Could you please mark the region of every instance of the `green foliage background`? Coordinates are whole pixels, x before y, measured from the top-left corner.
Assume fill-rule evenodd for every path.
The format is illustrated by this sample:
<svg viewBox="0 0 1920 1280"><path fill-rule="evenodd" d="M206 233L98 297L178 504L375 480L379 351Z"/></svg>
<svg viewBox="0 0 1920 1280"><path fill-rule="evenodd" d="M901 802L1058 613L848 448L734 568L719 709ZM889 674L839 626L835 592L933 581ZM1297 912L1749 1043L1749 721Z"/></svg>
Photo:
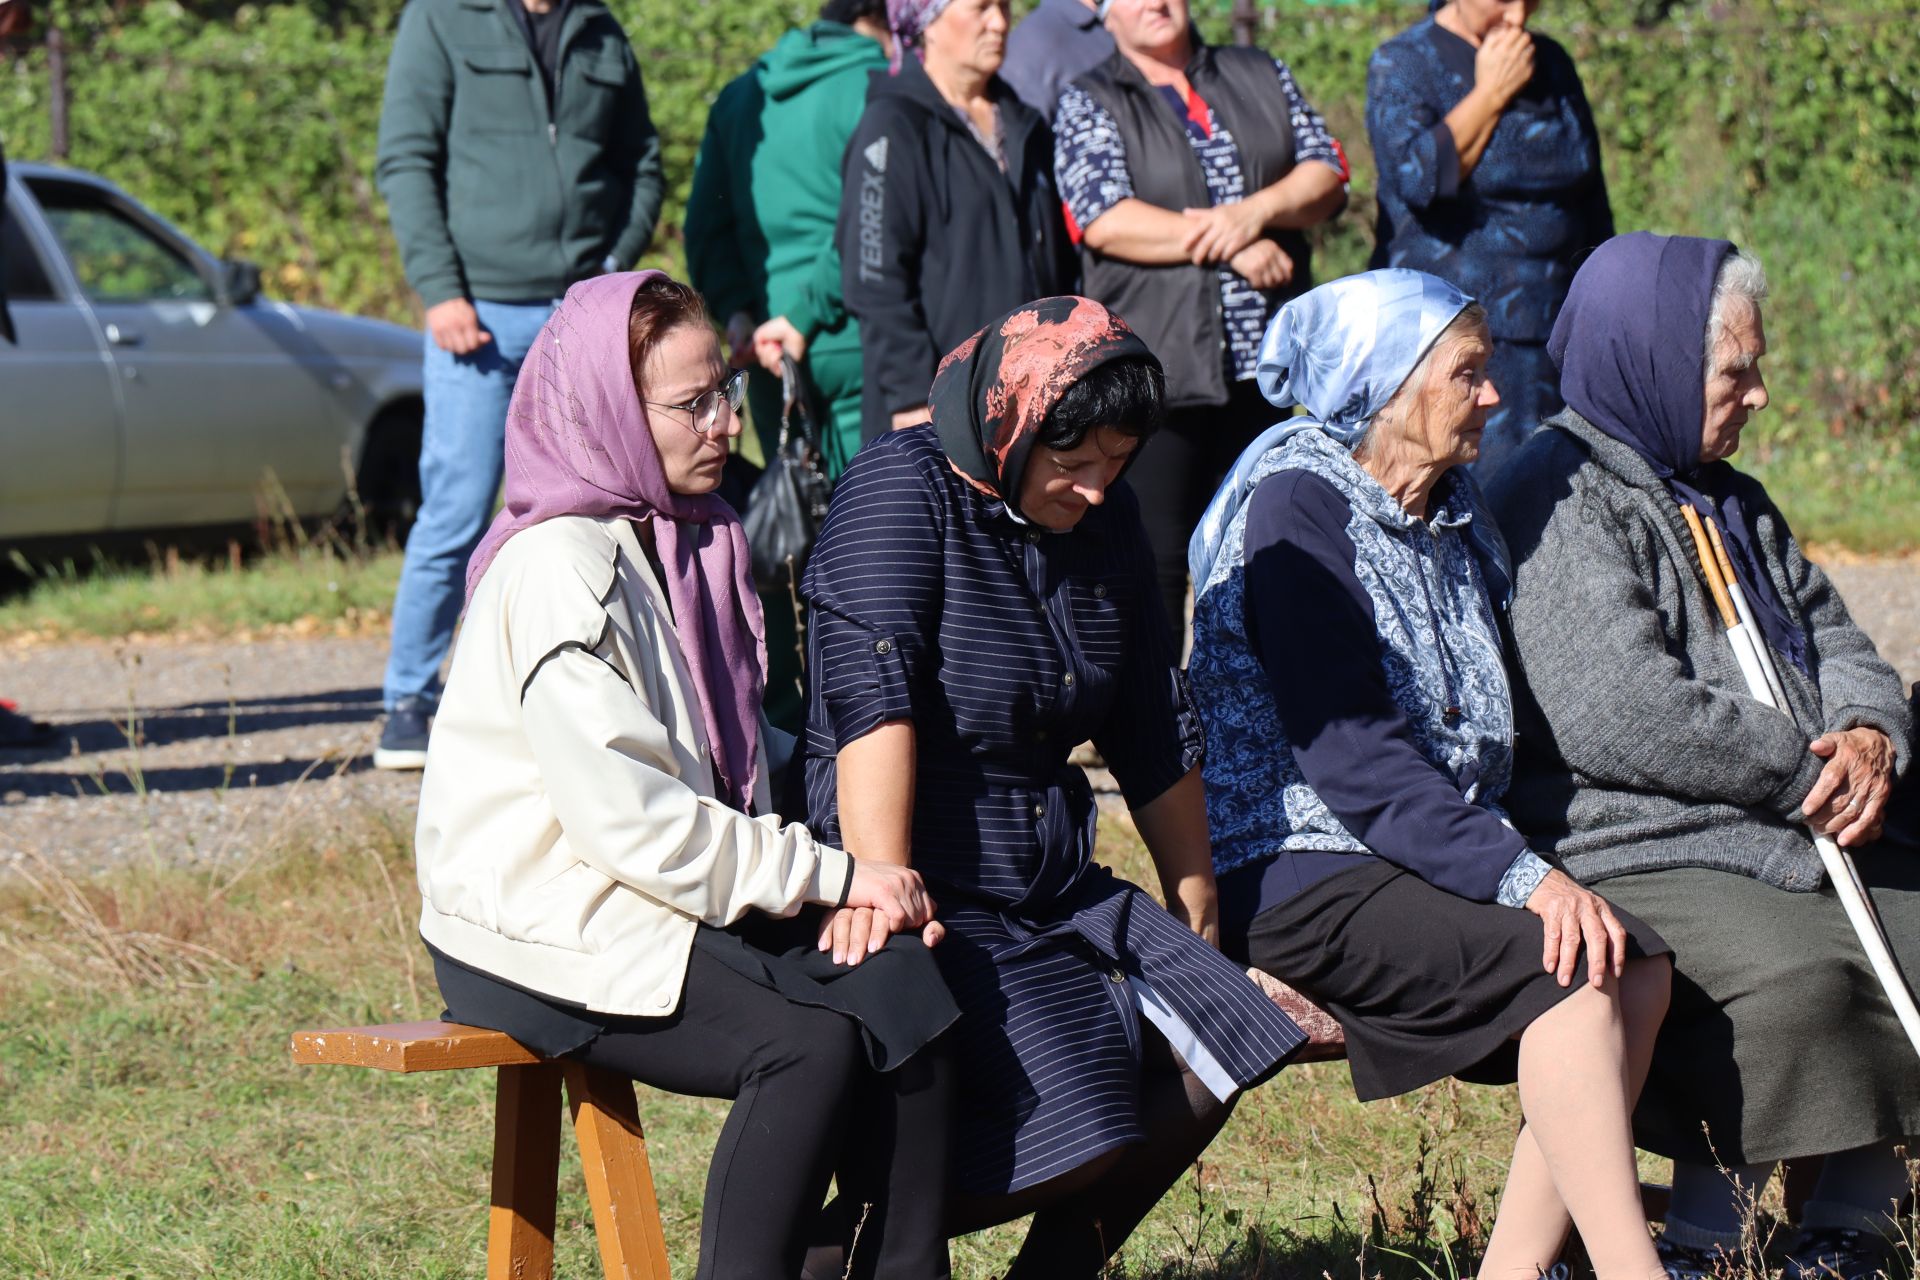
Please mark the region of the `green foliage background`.
<svg viewBox="0 0 1920 1280"><path fill-rule="evenodd" d="M1812 0L1547 0L1534 24L1572 49L1594 105L1619 227L1728 236L1762 254L1776 286L1769 318L1775 403L1751 457L1791 452L1794 466L1817 468L1852 496L1911 492L1920 452L1920 255L1914 248L1920 119L1920 5ZM43 0L39 12L63 27L70 47L72 163L107 174L217 251L262 263L270 289L282 297L408 320L416 315L371 177L386 50L401 0L290 0L286 2ZM639 49L665 151L671 195L653 260L670 268L680 260L680 217L708 102L728 79L815 6L798 0L609 0ZM1417 0L1262 3L1260 43L1286 58L1346 144L1354 165L1354 207L1321 238L1327 272L1362 267L1371 248L1373 168L1362 121L1366 59L1377 42L1420 17ZM45 155L50 142L45 51L32 46L0 61L0 125L12 156ZM1230 0L1195 0L1196 16L1211 37L1227 39Z"/></svg>

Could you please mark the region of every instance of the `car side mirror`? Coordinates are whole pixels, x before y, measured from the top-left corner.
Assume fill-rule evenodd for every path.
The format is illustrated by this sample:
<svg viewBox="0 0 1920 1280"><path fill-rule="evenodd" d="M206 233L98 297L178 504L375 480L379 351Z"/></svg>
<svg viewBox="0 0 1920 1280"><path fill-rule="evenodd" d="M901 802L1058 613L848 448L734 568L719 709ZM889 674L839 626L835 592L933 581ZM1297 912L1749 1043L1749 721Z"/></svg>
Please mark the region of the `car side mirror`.
<svg viewBox="0 0 1920 1280"><path fill-rule="evenodd" d="M259 298L261 291L261 270L256 263L238 260L223 260L221 264L221 286L222 300L226 305L238 307L250 305Z"/></svg>

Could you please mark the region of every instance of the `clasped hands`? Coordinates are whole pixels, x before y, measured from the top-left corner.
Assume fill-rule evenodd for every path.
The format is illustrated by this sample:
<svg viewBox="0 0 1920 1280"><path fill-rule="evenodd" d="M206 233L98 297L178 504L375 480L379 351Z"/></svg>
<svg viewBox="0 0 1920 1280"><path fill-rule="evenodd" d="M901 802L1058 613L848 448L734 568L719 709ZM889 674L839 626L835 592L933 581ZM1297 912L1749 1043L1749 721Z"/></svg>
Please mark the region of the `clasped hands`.
<svg viewBox="0 0 1920 1280"><path fill-rule="evenodd" d="M1813 787L1800 807L1808 826L1817 833L1834 837L1842 848L1868 844L1880 837L1893 777L1894 750L1886 735L1873 728L1858 727L1822 735L1810 744L1809 751L1827 761Z"/></svg>
<svg viewBox="0 0 1920 1280"><path fill-rule="evenodd" d="M1195 266L1225 263L1259 290L1277 289L1292 280L1295 265L1291 257L1274 241L1266 236L1266 220L1252 201L1242 200L1205 208L1188 208L1181 212L1187 223L1181 249Z"/></svg>
<svg viewBox="0 0 1920 1280"><path fill-rule="evenodd" d="M852 966L883 948L889 936L918 928L923 942L931 948L945 936L945 927L933 918L936 906L919 874L908 867L889 862L855 859L846 905L826 914L816 946L820 952L831 951L834 963Z"/></svg>

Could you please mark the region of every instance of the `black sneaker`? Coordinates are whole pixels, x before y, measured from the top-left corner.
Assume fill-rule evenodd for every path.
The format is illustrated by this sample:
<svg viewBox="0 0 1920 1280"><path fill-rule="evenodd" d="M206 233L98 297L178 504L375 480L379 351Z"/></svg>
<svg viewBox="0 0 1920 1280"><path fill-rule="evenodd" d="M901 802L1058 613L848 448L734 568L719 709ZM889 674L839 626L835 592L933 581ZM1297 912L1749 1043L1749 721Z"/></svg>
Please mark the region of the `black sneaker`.
<svg viewBox="0 0 1920 1280"><path fill-rule="evenodd" d="M423 698L411 697L402 699L388 715L379 743L371 759L375 768L389 770L419 770L424 768L427 756L431 707Z"/></svg>
<svg viewBox="0 0 1920 1280"><path fill-rule="evenodd" d="M1684 1245L1667 1239L1663 1236L1655 1241L1656 1253L1668 1280L1715 1280L1736 1274L1735 1259L1720 1246L1702 1248Z"/></svg>
<svg viewBox="0 0 1920 1280"><path fill-rule="evenodd" d="M1784 1261L1784 1280L1869 1280L1876 1275L1891 1275L1894 1269L1893 1249L1889 1242L1877 1232L1843 1228L1806 1228L1795 1235Z"/></svg>
<svg viewBox="0 0 1920 1280"><path fill-rule="evenodd" d="M58 734L53 726L17 712L10 704L0 703L0 749L29 749L47 746L53 743Z"/></svg>

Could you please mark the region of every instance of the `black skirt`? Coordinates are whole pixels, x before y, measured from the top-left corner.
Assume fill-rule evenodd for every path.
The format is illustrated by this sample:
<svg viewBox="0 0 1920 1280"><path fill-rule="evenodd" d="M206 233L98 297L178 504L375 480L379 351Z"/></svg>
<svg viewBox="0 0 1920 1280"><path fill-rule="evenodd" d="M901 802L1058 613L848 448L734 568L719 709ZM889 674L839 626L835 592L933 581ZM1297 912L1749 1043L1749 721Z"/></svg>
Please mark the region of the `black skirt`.
<svg viewBox="0 0 1920 1280"><path fill-rule="evenodd" d="M1270 973L1326 1009L1345 1032L1355 1092L1362 1101L1394 1096L1450 1076L1481 1084L1510 1084L1517 1078L1517 1034L1583 984L1585 970L1566 988L1542 968L1543 923L1529 911L1464 899L1379 859L1367 859L1362 866L1336 873L1256 915L1245 933L1243 961ZM1632 959L1671 952L1655 931L1617 907Z"/></svg>
<svg viewBox="0 0 1920 1280"><path fill-rule="evenodd" d="M823 910L813 908L790 920L754 914L728 930L699 925L693 946L753 983L777 992L796 1004L829 1009L849 1017L860 1027L870 1066L883 1073L900 1065L952 1025L961 1015L931 954L916 935L890 937L885 948L856 966L837 965L814 945ZM547 1057L562 1057L581 1049L604 1031L642 1020L602 1013L531 990L462 963L429 945L448 1020L501 1031Z"/></svg>

